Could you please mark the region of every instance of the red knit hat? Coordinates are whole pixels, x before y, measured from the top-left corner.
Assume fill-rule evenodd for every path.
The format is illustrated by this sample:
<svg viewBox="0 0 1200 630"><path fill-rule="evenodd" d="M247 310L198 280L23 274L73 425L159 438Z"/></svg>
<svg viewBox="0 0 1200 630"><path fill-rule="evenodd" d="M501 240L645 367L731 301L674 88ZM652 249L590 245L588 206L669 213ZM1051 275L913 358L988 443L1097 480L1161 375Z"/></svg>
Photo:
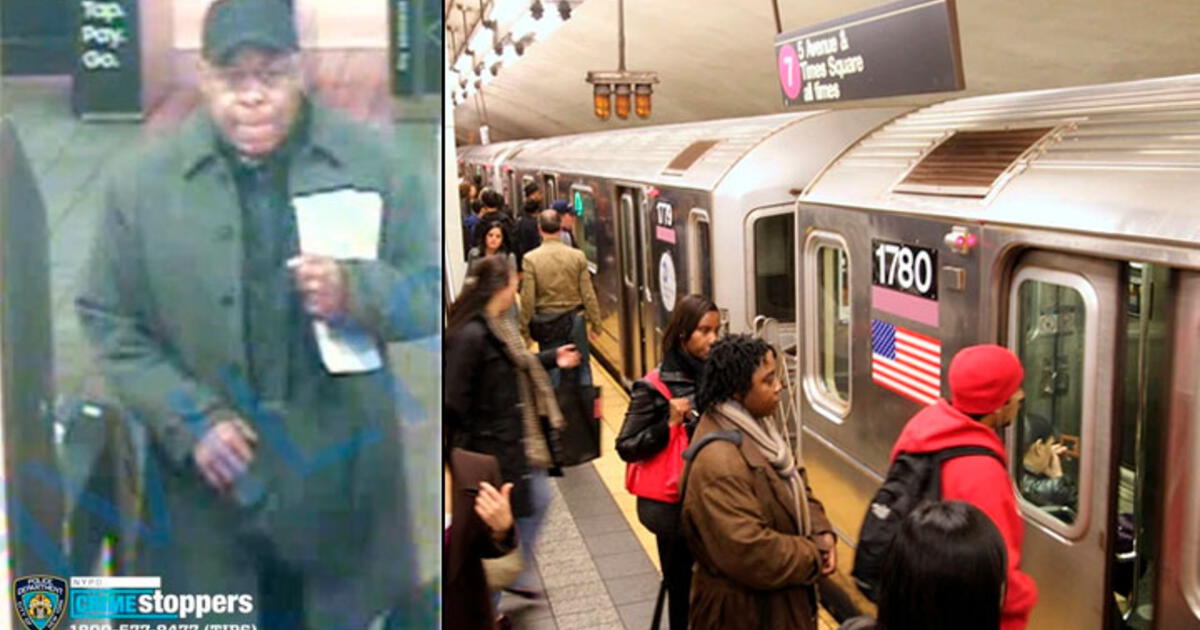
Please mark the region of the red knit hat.
<svg viewBox="0 0 1200 630"><path fill-rule="evenodd" d="M956 354L950 365L948 377L953 406L964 413L975 414L987 414L1001 408L1021 385L1024 375L1023 367L1014 353L1005 347L992 344L969 346Z"/></svg>

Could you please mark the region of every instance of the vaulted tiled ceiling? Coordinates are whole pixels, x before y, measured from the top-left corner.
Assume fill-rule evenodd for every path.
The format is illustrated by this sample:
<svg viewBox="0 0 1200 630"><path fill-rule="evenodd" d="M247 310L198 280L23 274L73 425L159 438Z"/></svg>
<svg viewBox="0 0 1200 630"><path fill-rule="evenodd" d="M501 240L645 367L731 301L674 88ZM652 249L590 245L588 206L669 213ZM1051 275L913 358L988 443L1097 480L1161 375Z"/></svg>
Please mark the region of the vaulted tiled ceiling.
<svg viewBox="0 0 1200 630"><path fill-rule="evenodd" d="M516 65L504 69L483 91L492 141L653 124L699 120L784 111L775 76L773 41L776 32L772 0L625 0L628 69L657 71L661 79L653 97L654 112L649 120L601 121L592 116L592 89L584 80L588 70L611 70L617 66L617 0L586 0L574 8L573 16L548 39L530 48ZM1193 0L1154 0L1143 2L1114 0L958 0L957 9L967 90L962 93L900 98L866 103L925 103L958 95L1003 92L1200 72L1200 2ZM881 4L881 0L778 0L784 31L791 30ZM480 119L476 98L455 109L456 134L460 141L477 142Z"/></svg>

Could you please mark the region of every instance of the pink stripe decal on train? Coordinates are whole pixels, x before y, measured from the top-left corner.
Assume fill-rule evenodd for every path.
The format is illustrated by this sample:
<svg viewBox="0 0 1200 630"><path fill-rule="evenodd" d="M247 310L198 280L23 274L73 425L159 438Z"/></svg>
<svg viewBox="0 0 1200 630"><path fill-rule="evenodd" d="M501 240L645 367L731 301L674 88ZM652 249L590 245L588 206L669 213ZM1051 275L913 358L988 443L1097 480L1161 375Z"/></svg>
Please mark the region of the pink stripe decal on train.
<svg viewBox="0 0 1200 630"><path fill-rule="evenodd" d="M876 310L895 315L936 328L939 324L939 310L937 301L915 296L905 293L877 286L872 286L872 307Z"/></svg>
<svg viewBox="0 0 1200 630"><path fill-rule="evenodd" d="M673 229L665 226L656 226L656 239L669 243L673 245L676 243L676 236Z"/></svg>

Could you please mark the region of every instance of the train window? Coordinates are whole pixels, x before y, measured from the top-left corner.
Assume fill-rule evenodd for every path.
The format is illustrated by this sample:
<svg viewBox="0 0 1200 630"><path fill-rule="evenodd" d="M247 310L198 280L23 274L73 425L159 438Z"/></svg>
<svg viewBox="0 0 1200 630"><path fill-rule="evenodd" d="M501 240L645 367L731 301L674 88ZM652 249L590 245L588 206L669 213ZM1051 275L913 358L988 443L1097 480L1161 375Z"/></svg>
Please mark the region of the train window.
<svg viewBox="0 0 1200 630"><path fill-rule="evenodd" d="M536 183L536 178L531 175L526 175L522 177L520 189L514 192L514 197L518 201L512 205L514 212L518 211L523 207L525 200L524 187L531 183ZM543 194L543 200L545 197Z"/></svg>
<svg viewBox="0 0 1200 630"><path fill-rule="evenodd" d="M576 214L576 227L573 231L577 240L577 244L585 254L588 260L594 264L599 264L596 243L597 235L600 228L597 215L594 195L589 188L574 186L572 190L572 197L571 202Z"/></svg>
<svg viewBox="0 0 1200 630"><path fill-rule="evenodd" d="M1017 442L1020 454L1015 477L1016 485L1024 499L1067 526L1075 522L1080 509L1081 456L1086 456L1087 446L1082 444L1085 371L1087 312L1084 296L1077 288L1053 281L1029 278L1019 282L1017 291L1016 336L1017 351L1025 370L1023 411L1017 423Z"/></svg>
<svg viewBox="0 0 1200 630"><path fill-rule="evenodd" d="M765 216L756 220L753 229L754 238L755 314L775 319L781 322L794 322L795 305L794 218L790 206L785 213Z"/></svg>
<svg viewBox="0 0 1200 630"><path fill-rule="evenodd" d="M851 348L850 325L850 268L846 245L838 235L817 231L810 235L805 247L805 332L806 344L804 387L815 408L834 421L841 422L850 409L850 364Z"/></svg>
<svg viewBox="0 0 1200 630"><path fill-rule="evenodd" d="M691 292L701 294L712 298L711 243L710 225L707 212L700 209L693 209L689 216L689 286Z"/></svg>

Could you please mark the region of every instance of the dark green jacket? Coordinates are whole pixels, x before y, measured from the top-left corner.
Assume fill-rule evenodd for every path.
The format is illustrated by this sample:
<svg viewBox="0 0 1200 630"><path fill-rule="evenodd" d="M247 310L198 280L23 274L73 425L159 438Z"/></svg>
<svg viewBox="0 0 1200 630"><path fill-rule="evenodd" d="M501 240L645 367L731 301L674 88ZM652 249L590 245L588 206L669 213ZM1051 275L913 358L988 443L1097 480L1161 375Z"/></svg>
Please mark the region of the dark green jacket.
<svg viewBox="0 0 1200 630"><path fill-rule="evenodd" d="M248 372L243 306L242 214L229 164L217 150L215 128L205 113L197 112L177 133L157 140L111 172L103 199L103 215L77 307L84 329L98 355L102 370L125 408L149 428L157 461L165 468L166 505L176 532L172 554L186 545L228 543L229 532L215 532L212 541L178 540L205 534L199 523L257 519L284 555L304 571L328 574L329 578L372 574L362 563L386 560L412 573L411 551L395 549L404 559L382 554L377 544L381 531L391 529L393 547L412 547L401 513L404 500L394 385L387 371L324 378L320 393L308 392L284 403L273 426L261 427L237 375ZM383 343L436 334L440 304L438 212L430 191L437 165L409 157L380 141L380 133L314 105L307 139L290 158L289 196L349 187L380 192L386 205L378 261L348 261L349 319L374 335L385 358ZM264 480L271 498L266 509L246 515L206 488L190 462L192 449L211 421L205 414L219 408L232 408L269 436L259 447L252 473ZM391 592L395 585L374 585Z"/></svg>

